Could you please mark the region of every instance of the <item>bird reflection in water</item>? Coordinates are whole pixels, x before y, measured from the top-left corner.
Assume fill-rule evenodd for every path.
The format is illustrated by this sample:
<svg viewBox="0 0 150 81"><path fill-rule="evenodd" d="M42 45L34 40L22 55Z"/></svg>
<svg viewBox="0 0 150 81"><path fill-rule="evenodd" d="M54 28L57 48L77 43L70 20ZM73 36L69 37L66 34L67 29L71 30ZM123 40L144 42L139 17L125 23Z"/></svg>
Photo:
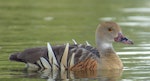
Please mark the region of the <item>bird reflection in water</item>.
<svg viewBox="0 0 150 81"><path fill-rule="evenodd" d="M44 70L40 72L39 71L40 75L40 76L39 75L37 72L37 74L35 72L35 76L37 76L38 74L38 76L44 79L47 79L47 81L56 81L63 80L65 81L68 80L66 81L70 80L68 81L73 80L79 80L77 79L81 80L79 79L84 80L92 80L96 81L94 80L99 81L99 80L106 81L118 81L120 78L122 74L123 70L89 70L73 71L62 71L56 70L54 71L53 69L53 71L49 69L46 69ZM28 74L29 76L27 77L30 77L30 74ZM28 73L30 73L29 71ZM33 78L33 75L32 76Z"/></svg>

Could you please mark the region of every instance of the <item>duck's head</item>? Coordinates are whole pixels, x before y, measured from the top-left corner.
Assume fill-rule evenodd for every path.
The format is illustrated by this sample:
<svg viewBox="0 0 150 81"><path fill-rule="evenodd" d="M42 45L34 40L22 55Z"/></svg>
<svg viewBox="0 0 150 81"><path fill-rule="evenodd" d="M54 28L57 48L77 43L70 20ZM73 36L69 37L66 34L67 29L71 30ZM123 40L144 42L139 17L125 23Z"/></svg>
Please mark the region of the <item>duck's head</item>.
<svg viewBox="0 0 150 81"><path fill-rule="evenodd" d="M126 44L132 44L134 43L123 35L120 26L119 28L119 24L118 26L115 22L104 22L102 23L98 26L98 27L96 31L96 37L97 41L101 41L103 43L112 43L113 41L118 42L120 42Z"/></svg>

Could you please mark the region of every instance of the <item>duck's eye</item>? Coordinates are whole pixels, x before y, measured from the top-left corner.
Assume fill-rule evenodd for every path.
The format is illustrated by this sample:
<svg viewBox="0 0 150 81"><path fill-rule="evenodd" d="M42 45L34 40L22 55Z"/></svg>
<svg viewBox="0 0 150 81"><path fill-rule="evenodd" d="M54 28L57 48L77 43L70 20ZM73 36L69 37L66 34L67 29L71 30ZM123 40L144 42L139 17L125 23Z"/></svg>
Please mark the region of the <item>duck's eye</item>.
<svg viewBox="0 0 150 81"><path fill-rule="evenodd" d="M110 28L108 28L108 31L112 31L112 29Z"/></svg>

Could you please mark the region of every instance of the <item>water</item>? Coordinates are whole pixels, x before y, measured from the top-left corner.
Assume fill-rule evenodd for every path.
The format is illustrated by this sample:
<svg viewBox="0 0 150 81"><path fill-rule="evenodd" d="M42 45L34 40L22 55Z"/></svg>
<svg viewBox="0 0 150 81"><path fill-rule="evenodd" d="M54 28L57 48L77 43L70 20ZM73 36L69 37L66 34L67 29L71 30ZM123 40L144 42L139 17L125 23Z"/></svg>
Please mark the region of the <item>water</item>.
<svg viewBox="0 0 150 81"><path fill-rule="evenodd" d="M0 3L0 63L0 80L3 81L10 81L8 80L15 81L39 81L51 81L51 77L55 74L57 79L63 79L73 81L71 80L84 81L101 81L99 80L106 81L146 81L150 80L150 49L150 32L149 28L150 24L150 9L149 0L104 0L94 0L96 1L90 0L78 0L72 1L68 0L58 1L57 0L53 1L46 0L42 1L38 0L31 0L27 1L19 0L1 0ZM55 72L52 75L50 71L38 72L28 72L24 71L24 64L21 63L11 62L8 59L9 55L14 52L21 51L27 48L35 47L40 46L46 46L46 42L50 41L52 45L61 44L68 43L66 42L72 43L71 39L75 38L77 42L81 43L85 43L86 40L95 47L94 33L98 23L104 21L109 21L107 20L115 21L121 26L124 34L129 38L133 40L135 44L131 46L121 44L117 43L114 43L114 47L124 64L124 68L123 71L96 71L76 72L72 73L70 72L65 72L59 73Z"/></svg>

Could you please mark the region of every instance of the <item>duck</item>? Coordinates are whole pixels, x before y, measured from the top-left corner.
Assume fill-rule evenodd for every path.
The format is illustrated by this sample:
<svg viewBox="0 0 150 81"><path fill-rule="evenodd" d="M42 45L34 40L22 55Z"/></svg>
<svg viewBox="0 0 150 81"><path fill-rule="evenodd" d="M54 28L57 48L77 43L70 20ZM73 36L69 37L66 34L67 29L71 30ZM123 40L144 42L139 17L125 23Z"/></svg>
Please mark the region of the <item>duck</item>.
<svg viewBox="0 0 150 81"><path fill-rule="evenodd" d="M90 70L96 70L101 69L108 70L119 69L123 69L123 64L121 60L117 54L116 53L113 47L113 42L118 42L120 43L132 45L133 44L132 40L130 40L126 37L124 36L120 27L116 22L110 21L106 21L108 22L103 22L99 24L97 28L95 33L96 47L91 46L86 40L86 44L79 44L74 40L73 39L74 44L70 44L68 43L65 45L61 45L51 46L50 43L47 43L47 47L38 47L25 49L25 50L21 52L17 52L10 55L9 59L12 61L22 62L26 64L28 69L30 67L31 67L38 70L42 68L46 69L67 70L71 71Z"/></svg>

